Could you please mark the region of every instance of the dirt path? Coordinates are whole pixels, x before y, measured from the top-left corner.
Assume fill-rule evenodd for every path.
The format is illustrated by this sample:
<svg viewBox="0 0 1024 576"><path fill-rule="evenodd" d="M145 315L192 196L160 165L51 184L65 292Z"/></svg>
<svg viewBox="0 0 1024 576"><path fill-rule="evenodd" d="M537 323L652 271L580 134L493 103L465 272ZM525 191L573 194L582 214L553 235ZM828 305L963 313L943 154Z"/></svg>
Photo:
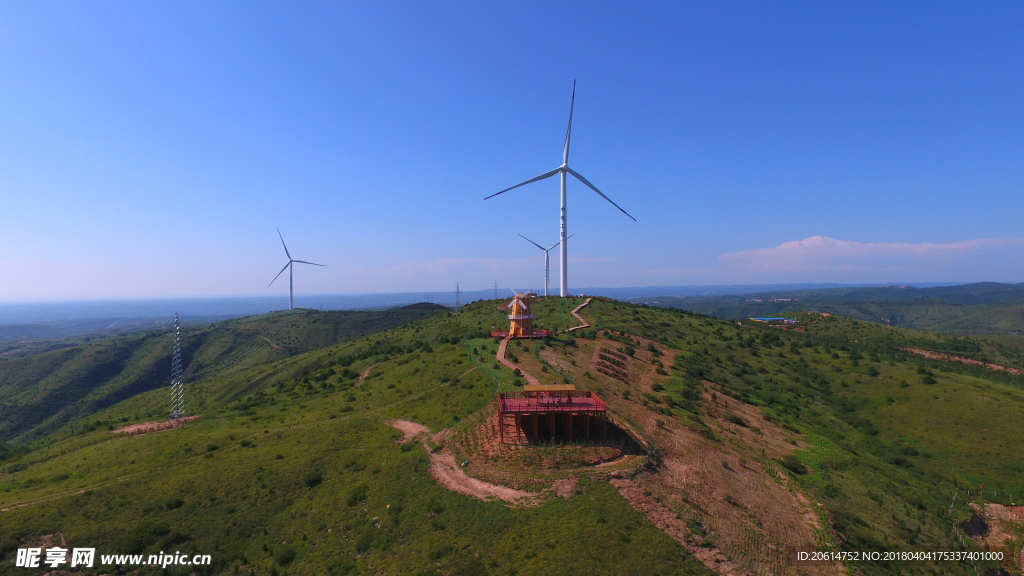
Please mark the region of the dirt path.
<svg viewBox="0 0 1024 576"><path fill-rule="evenodd" d="M424 447L430 459L430 474L440 485L453 491L485 500L500 499L510 503L528 505L540 503L541 495L490 483L468 476L449 451L433 452L425 442ZM396 443L403 444L422 434L431 432L426 426L407 420L393 420L385 423L402 431L404 438Z"/></svg>
<svg viewBox="0 0 1024 576"><path fill-rule="evenodd" d="M581 309L588 305L592 300L594 298L590 297L585 300L582 304L578 306L571 312L572 316L573 316L579 320L580 324L579 326L573 327L566 330L568 332L569 332L589 327L590 326L578 313Z"/></svg>
<svg viewBox="0 0 1024 576"><path fill-rule="evenodd" d="M112 434L137 435L166 430L183 427L186 422L199 418L199 414L181 418L159 421L155 421L133 424L110 431Z"/></svg>
<svg viewBox="0 0 1024 576"><path fill-rule="evenodd" d="M541 498L538 494L489 483L468 476L461 467L457 464L453 455L447 452L430 453L430 474L441 485L456 492L476 497L483 500L500 499L514 504L529 505L535 505L540 503Z"/></svg>
<svg viewBox="0 0 1024 576"><path fill-rule="evenodd" d="M385 423L401 431L404 435L402 439L394 442L397 444L403 444L407 443L420 434L429 434L430 430L426 426L407 420L392 420Z"/></svg>
<svg viewBox="0 0 1024 576"><path fill-rule="evenodd" d="M929 359L936 360L951 361L974 365L979 365L989 369L1007 372L1018 375L1024 374L1024 370L1006 367L997 364L987 363L978 360L950 354L921 349L911 348L897 348L901 351L923 356Z"/></svg>
<svg viewBox="0 0 1024 576"><path fill-rule="evenodd" d="M539 385L540 381L535 377L522 370L520 367L505 359L506 349L511 337L506 337L501 342L496 354L496 359L503 365L514 371L519 370L523 377L527 382L528 384Z"/></svg>
<svg viewBox="0 0 1024 576"><path fill-rule="evenodd" d="M372 364L365 368L364 370L360 375L356 385L357 386L362 384L368 376L371 369L375 367L378 364Z"/></svg>
<svg viewBox="0 0 1024 576"><path fill-rule="evenodd" d="M273 349L285 351L297 351L301 352L308 351L307 349L295 347L286 347L280 346L276 344L267 337L261 335L260 337L266 341Z"/></svg>

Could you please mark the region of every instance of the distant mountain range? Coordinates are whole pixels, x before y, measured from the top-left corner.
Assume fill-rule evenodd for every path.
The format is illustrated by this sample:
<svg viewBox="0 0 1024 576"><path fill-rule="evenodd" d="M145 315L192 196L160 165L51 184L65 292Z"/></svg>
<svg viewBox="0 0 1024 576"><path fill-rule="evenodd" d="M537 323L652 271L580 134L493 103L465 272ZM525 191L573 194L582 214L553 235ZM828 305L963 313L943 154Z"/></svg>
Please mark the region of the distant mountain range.
<svg viewBox="0 0 1024 576"><path fill-rule="evenodd" d="M836 314L862 320L924 330L977 335L1024 335L1024 284L976 283L956 286L928 287L894 286L870 287L843 287L820 289L795 289L712 296L682 297L659 296L633 298L634 303L679 308L712 316L734 319L781 315L794 311L814 311Z"/></svg>
<svg viewBox="0 0 1024 576"><path fill-rule="evenodd" d="M99 330L124 319L144 319L144 323L156 325L168 322L174 313L179 313L184 321L209 321L265 313L284 309L287 300L280 296L268 297L241 297L101 300L85 301L0 303L0 325L52 323L49 329L37 328L56 337L64 337ZM683 297L718 296L784 291L796 291L866 287L874 285L810 284L767 284L761 285L661 286L613 288L603 287L572 288L572 294L598 295L623 300L654 297ZM449 306L455 303L455 294L453 290L445 292L424 292L320 295L298 295L295 299L297 308L330 310L383 309L423 302L429 302ZM504 298L509 295L509 287L463 291L461 297L462 304L484 299ZM80 327L67 321L89 320L88 326ZM515 290L540 290L526 286L515 286ZM920 288L945 284L914 284Z"/></svg>

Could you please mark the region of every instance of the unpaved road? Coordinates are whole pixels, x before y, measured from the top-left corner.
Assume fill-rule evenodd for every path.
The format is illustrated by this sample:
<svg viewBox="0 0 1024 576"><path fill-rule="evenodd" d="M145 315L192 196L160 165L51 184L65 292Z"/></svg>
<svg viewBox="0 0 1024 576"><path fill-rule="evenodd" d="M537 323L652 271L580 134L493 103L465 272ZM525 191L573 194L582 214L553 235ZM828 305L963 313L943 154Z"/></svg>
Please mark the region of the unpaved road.
<svg viewBox="0 0 1024 576"><path fill-rule="evenodd" d="M974 365L979 365L989 369L1008 372L1017 375L1024 374L1022 370L984 362L977 360L945 353L936 352L928 350L912 348L898 348L901 350L910 353L923 356L929 359L938 360L959 362Z"/></svg>
<svg viewBox="0 0 1024 576"><path fill-rule="evenodd" d="M154 421L134 424L110 431L112 433L127 435L137 435L183 427L186 422L199 418L199 414L191 416L170 420Z"/></svg>
<svg viewBox="0 0 1024 576"><path fill-rule="evenodd" d="M453 455L445 451L433 452L424 444L430 458L430 474L440 485L453 491L485 500L499 499L510 503L524 505L534 505L540 503L541 498L538 494L489 483L468 476L455 460ZM386 422L390 425L402 431L405 436L404 442L422 433L429 433L429 429L417 423L404 420Z"/></svg>
<svg viewBox="0 0 1024 576"><path fill-rule="evenodd" d="M429 430L426 426L407 420L394 420L385 422L389 425L399 430L404 434L403 438L395 442L397 444L403 444L407 443L420 434L429 434Z"/></svg>

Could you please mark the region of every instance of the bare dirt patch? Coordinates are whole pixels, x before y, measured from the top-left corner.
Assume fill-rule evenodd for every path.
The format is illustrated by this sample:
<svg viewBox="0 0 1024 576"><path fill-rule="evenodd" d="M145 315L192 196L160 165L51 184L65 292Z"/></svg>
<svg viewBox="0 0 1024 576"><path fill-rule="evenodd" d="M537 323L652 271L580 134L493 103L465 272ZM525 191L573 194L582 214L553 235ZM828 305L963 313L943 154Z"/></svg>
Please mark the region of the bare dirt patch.
<svg viewBox="0 0 1024 576"><path fill-rule="evenodd" d="M416 437L421 434L429 434L430 430L426 426L407 420L394 420L385 422L389 425L399 430L403 433L403 438L394 442L396 444L403 444L407 443Z"/></svg>
<svg viewBox="0 0 1024 576"><path fill-rule="evenodd" d="M685 520L647 495L636 481L617 477L610 482L630 504L635 509L643 513L647 519L671 537L685 546L689 552L715 573L726 575L752 575L749 571L741 570L739 565L730 559L719 549L709 543L707 539L690 531Z"/></svg>
<svg viewBox="0 0 1024 576"><path fill-rule="evenodd" d="M992 370L1003 371L1013 374L1019 375L1024 374L1024 370L1002 366L996 364L983 362L978 360L946 353L942 353L928 350L912 348L898 348L901 350L910 353L923 356L929 359L935 360L950 361L973 365L979 365Z"/></svg>
<svg viewBox="0 0 1024 576"><path fill-rule="evenodd" d="M574 477L567 478L555 481L552 485L552 489L556 495L565 499L569 499L575 493L577 485L577 479Z"/></svg>
<svg viewBox="0 0 1024 576"><path fill-rule="evenodd" d="M987 526L987 531L983 534L972 536L979 543L993 547L1000 547L1009 545L1020 538L1020 534L1024 531L1024 506L1009 506L993 503L988 503L983 505L971 502L970 506L984 521Z"/></svg>
<svg viewBox="0 0 1024 576"><path fill-rule="evenodd" d="M189 421L199 418L199 414L181 418L147 422L130 425L112 430L111 433L126 435L138 435L172 429L183 427Z"/></svg>

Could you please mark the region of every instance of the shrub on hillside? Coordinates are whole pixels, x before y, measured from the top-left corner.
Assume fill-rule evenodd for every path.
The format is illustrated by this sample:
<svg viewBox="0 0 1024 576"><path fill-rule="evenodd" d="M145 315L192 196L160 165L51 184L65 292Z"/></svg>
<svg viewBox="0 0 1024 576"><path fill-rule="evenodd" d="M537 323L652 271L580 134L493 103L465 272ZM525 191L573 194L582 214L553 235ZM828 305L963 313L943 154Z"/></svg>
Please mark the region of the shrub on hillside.
<svg viewBox="0 0 1024 576"><path fill-rule="evenodd" d="M804 475L808 471L804 463L795 456L791 454L782 458L780 462L786 469L795 474L800 475Z"/></svg>

